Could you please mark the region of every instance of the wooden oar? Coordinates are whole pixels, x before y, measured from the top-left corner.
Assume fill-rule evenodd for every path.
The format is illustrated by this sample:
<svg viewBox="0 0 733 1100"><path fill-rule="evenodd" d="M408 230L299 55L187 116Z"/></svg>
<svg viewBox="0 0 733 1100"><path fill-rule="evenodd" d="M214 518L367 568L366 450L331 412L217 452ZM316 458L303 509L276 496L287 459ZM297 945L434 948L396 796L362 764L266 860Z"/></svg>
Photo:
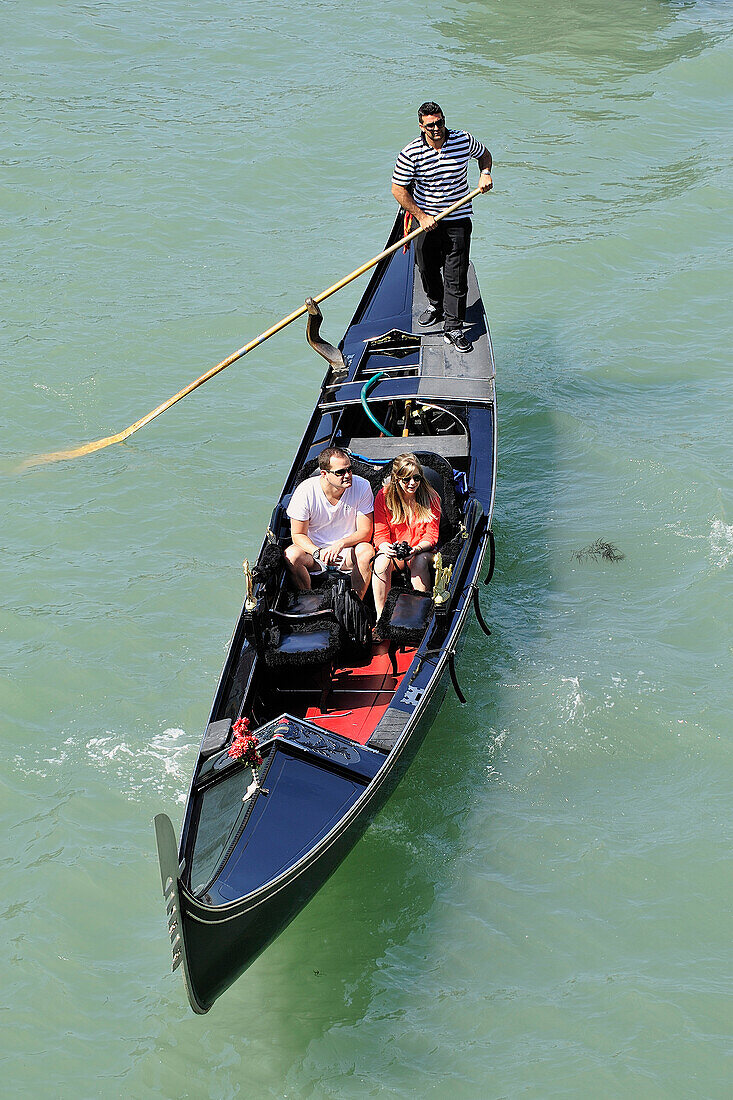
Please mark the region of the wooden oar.
<svg viewBox="0 0 733 1100"><path fill-rule="evenodd" d="M121 442L140 429L220 372L306 313L308 307L304 304L216 365L165 402L125 429L113 435L90 442L69 450L59 451L30 457L21 464L20 470L47 463L80 457ZM382 260L422 233L424 229L418 228L356 269L329 288L313 298L316 303L320 303L373 267ZM439 221L482 193L478 187L434 217Z"/></svg>

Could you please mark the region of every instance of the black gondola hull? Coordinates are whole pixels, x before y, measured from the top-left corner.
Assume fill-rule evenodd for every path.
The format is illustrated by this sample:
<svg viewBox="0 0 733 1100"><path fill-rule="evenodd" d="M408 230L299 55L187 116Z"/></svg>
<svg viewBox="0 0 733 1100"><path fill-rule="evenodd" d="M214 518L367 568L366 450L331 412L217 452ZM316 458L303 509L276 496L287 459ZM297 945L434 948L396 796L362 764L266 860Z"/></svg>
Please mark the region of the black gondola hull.
<svg viewBox="0 0 733 1100"><path fill-rule="evenodd" d="M324 445L324 438L349 447L357 458L361 449L386 456L413 448L418 452L455 454L454 469L463 472L465 493L449 600L443 613L436 610L385 711L382 707L368 741L355 746L352 756L365 759L351 764L311 752L309 736L330 738L309 711L296 720L283 708L285 739L270 744L262 782L272 793L255 793L243 811L242 789L223 749L218 758L222 774L216 773L205 750L210 731L236 714L275 713L281 688L266 675L272 697L256 686L263 662L248 644L244 608L232 639L189 794L178 853L174 850L172 825L162 814L156 821L163 886L168 903L175 964L183 963L190 1003L196 1012L205 1012L287 926L346 857L405 774L435 718L448 690L453 659L463 643L489 538L496 479L496 440L493 354L479 296L471 307L479 352L468 366L445 359L442 372L436 368L439 340L421 335L419 358L405 360L408 370L401 370L399 357L376 360L372 373L385 362L392 365L374 390L387 409L404 404L405 425L412 405L433 412L437 426L405 440L374 432L355 439L347 424L357 424L370 343L382 332L412 333L421 303L411 253L393 256L375 272L342 344L350 374L341 380L328 375L283 493L291 492L297 471ZM314 837L299 850L292 813L278 818L278 807L285 807L286 772L275 765L287 757L288 767L311 768L310 776L325 783L323 802L343 800L342 811L316 806L304 829ZM225 818L224 840L200 841L212 814L206 795L209 790L225 791L223 776L229 776L230 821L225 797L220 798L215 811ZM288 720L303 731L302 744L286 743ZM460 426L447 436L440 434L441 416ZM279 854L257 863L268 842ZM273 514L273 527L282 522L282 503Z"/></svg>

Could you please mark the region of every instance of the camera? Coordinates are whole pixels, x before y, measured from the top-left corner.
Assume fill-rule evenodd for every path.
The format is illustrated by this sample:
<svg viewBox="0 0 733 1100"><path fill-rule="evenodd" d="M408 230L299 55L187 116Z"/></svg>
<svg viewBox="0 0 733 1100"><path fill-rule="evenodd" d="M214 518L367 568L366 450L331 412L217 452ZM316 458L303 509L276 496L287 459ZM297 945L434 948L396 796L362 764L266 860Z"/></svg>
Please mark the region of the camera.
<svg viewBox="0 0 733 1100"><path fill-rule="evenodd" d="M411 547L406 541L391 543L391 548L394 552L394 556L399 560L405 560L411 555Z"/></svg>

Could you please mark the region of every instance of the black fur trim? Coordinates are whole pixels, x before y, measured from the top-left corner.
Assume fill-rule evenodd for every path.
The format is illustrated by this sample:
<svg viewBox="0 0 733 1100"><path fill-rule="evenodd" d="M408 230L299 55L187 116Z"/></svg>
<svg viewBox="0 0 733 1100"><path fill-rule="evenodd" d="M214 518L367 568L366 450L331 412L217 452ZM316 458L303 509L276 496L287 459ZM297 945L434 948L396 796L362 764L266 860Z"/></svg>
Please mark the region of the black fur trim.
<svg viewBox="0 0 733 1100"><path fill-rule="evenodd" d="M279 545L267 542L262 551L257 562L252 571L253 577L255 583L262 583L267 581L275 575L281 568L284 558L283 552Z"/></svg>
<svg viewBox="0 0 733 1100"><path fill-rule="evenodd" d="M452 530L458 526L462 518L462 514L457 500L452 466L444 457L429 451L415 450L414 452L423 467L434 471L439 476L442 488L440 492L442 509L442 516ZM443 533L443 523L441 523L441 538L446 537ZM434 484L432 488L437 488Z"/></svg>
<svg viewBox="0 0 733 1100"><path fill-rule="evenodd" d="M438 547L442 557L443 566L455 563L466 541L460 532L443 545Z"/></svg>
<svg viewBox="0 0 733 1100"><path fill-rule="evenodd" d="M352 457L351 461L354 474L367 480L375 496L381 486L383 479L387 475L389 467L372 465ZM318 469L318 459L313 459L305 463L296 476L296 486L314 474Z"/></svg>

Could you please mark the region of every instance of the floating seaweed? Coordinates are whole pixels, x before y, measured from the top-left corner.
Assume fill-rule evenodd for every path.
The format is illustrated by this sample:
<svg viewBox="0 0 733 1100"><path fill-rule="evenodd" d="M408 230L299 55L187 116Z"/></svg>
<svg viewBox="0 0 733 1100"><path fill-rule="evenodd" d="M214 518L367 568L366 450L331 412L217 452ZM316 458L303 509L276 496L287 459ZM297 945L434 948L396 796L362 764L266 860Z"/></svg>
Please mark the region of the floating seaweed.
<svg viewBox="0 0 733 1100"><path fill-rule="evenodd" d="M590 559L617 562L625 559L625 554L611 543L604 539L600 538L591 544L572 553L571 558L580 562L584 562Z"/></svg>

